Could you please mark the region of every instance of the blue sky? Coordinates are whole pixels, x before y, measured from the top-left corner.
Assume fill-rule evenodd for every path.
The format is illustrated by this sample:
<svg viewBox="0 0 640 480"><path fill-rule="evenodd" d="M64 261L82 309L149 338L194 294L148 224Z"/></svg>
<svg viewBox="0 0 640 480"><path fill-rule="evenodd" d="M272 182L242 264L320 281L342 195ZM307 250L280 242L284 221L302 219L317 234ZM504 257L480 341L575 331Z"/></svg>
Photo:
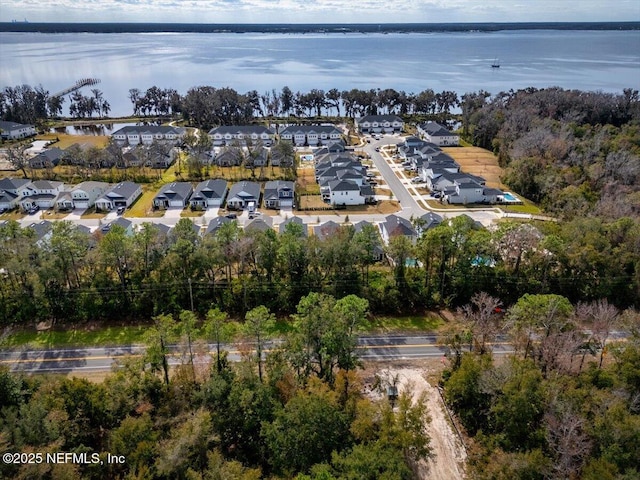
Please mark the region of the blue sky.
<svg viewBox="0 0 640 480"><path fill-rule="evenodd" d="M640 0L383 0L0 0L0 21L22 20L26 18L31 22L130 22L243 23L384 23L495 22L568 21L640 21Z"/></svg>

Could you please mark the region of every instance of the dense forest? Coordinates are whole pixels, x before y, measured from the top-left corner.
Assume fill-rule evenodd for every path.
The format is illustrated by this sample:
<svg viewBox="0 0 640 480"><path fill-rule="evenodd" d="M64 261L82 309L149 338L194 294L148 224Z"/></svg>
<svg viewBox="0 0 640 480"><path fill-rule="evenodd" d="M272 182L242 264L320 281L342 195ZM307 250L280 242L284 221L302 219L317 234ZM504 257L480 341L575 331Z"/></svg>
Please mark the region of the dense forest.
<svg viewBox="0 0 640 480"><path fill-rule="evenodd" d="M371 224L357 233L349 223L325 238L306 234L305 227L291 222L280 235L273 231L242 230L234 221L223 225L215 234L199 236L191 220L184 217L168 235L150 222L132 234L115 225L106 235L99 231L90 236L68 221L52 222L51 238L37 243L34 230L11 221L0 226L0 268L5 278L0 285L0 315L3 325L33 325L34 320L51 319L61 322L119 318L146 319L161 313L174 313L191 305L202 314L213 303L236 317L261 304L280 314L292 313L302 297L314 291L338 297L354 293L368 300L374 313L409 313L445 305L454 307L466 304L476 292L486 291L510 305L525 293L558 293L575 302L606 298L621 308L638 305L640 282L638 274L640 232L638 222L626 217L609 223L595 216L561 223L547 222L537 224L501 223L495 230L485 230L464 214L423 232L415 245L405 236L394 237L384 251L393 262L374 262L374 251L381 241L377 229Z"/></svg>
<svg viewBox="0 0 640 480"><path fill-rule="evenodd" d="M464 134L474 144L494 151L505 169L504 182L522 195L540 204L547 210L565 219L594 215L604 218L638 217L640 213L640 100L637 90L625 89L622 95L593 92L569 91L557 88L512 91L491 97L486 91L464 95L461 102Z"/></svg>
<svg viewBox="0 0 640 480"><path fill-rule="evenodd" d="M411 390L402 391L392 405L383 394L363 395L364 388L354 371L358 367L355 334L368 309L367 301L351 295L338 300L322 294L310 294L299 302L294 330L280 347L272 347L265 361L261 355L274 316L264 306L247 311L243 332L248 342L242 346L242 361L232 366L227 360L227 352L219 349L215 362L208 353L208 347L192 340L196 334L196 315L184 310L176 317L159 315L148 332L146 355L125 360L99 385L82 379L41 376L22 377L0 369L0 452L45 453L59 451L86 454L88 460L58 464L37 460L0 463L0 477L24 479L181 479L252 480L261 478L334 479L411 479L414 463L430 454L429 439L425 431L429 416L423 398L413 401ZM212 308L201 328L209 341L218 343L226 337L229 325L224 313ZM167 369L168 343L179 342L181 364L169 374ZM122 463L109 463L107 453L126 458ZM382 377L377 386L386 391L387 385Z"/></svg>
<svg viewBox="0 0 640 480"><path fill-rule="evenodd" d="M468 477L479 480L546 479L631 480L640 475L640 353L640 318L633 312L620 313L605 301L571 305L566 298L556 295L524 295L501 319L492 311L498 299L480 293L463 312L464 326L451 334L449 343L452 347L451 365L443 374L444 395L470 439L468 465ZM496 332L508 330L516 353L505 358L491 355L492 343ZM608 337L615 328L631 332L624 342L607 342Z"/></svg>

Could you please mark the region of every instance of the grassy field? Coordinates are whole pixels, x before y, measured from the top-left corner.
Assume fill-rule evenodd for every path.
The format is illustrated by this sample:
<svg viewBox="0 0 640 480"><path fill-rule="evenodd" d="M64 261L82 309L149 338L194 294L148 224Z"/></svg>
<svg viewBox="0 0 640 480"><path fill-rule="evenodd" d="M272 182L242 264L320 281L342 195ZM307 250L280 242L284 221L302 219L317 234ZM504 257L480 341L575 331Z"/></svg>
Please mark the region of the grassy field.
<svg viewBox="0 0 640 480"><path fill-rule="evenodd" d="M138 325L136 326L116 326L55 330L38 332L34 330L24 330L11 333L0 338L0 347L9 349L23 347L38 349L48 348L94 347L139 344L144 343L144 336L149 327L148 325ZM360 332L374 334L405 333L434 332L444 325L444 321L435 313L425 315L391 317L393 316L372 316L363 325ZM274 336L282 336L293 331L294 327L292 318L279 318L269 333ZM232 321L233 331L240 332L241 326L240 322Z"/></svg>
<svg viewBox="0 0 640 480"><path fill-rule="evenodd" d="M501 177L503 173L503 169L499 166L497 157L490 151L477 147L445 147L441 149L448 155L455 159L460 165L462 172L480 176L485 178L487 186L492 188L509 189L501 181Z"/></svg>
<svg viewBox="0 0 640 480"><path fill-rule="evenodd" d="M164 212L159 210L154 211L152 207L153 198L157 195L157 189L149 185L145 185L143 188L143 194L138 199L124 215L126 217L132 218L143 217L160 217L164 215Z"/></svg>
<svg viewBox="0 0 640 480"><path fill-rule="evenodd" d="M62 149L63 150L76 143L88 143L97 147L105 147L108 143L110 136L85 135L81 136L77 135L73 135L56 133L48 133L46 134L38 135L34 140L45 140L49 141L58 139L59 140L50 146Z"/></svg>

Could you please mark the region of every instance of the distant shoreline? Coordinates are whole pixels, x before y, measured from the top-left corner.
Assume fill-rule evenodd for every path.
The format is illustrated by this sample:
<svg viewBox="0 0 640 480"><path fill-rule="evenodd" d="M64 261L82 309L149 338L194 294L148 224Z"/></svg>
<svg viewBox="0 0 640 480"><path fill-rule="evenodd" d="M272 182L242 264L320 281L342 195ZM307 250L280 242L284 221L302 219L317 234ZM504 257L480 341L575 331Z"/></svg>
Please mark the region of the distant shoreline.
<svg viewBox="0 0 640 480"><path fill-rule="evenodd" d="M334 34L357 33L419 33L452 32L494 32L510 30L572 30L621 31L640 30L640 22L537 22L515 23L416 23L364 24L205 24L171 23L34 23L26 22L0 22L0 32L67 33L271 33L292 34L319 33Z"/></svg>

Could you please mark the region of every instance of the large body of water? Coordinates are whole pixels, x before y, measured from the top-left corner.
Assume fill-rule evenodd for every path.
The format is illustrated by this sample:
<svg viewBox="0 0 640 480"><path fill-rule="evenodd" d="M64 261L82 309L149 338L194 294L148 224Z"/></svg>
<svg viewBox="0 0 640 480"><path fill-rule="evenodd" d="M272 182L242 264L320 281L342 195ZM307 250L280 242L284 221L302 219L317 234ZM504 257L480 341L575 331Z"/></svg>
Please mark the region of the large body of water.
<svg viewBox="0 0 640 480"><path fill-rule="evenodd" d="M129 88L138 88L143 91L154 85L163 88L174 88L184 95L191 86L207 85L232 88L242 93L255 89L260 93L288 85L294 92L313 89L390 88L416 93L429 88L435 91L453 90L461 94L482 89L494 94L512 89L558 86L569 89L621 92L623 88L640 89L640 30L615 31L565 30L510 30L493 32L380 33L323 34L235 33L0 33L0 87L22 84L41 85L52 93L73 85L79 78L96 77L102 81L98 86L112 106L111 116L129 115L133 111L128 96ZM494 59L499 59L500 68L490 68Z"/></svg>

